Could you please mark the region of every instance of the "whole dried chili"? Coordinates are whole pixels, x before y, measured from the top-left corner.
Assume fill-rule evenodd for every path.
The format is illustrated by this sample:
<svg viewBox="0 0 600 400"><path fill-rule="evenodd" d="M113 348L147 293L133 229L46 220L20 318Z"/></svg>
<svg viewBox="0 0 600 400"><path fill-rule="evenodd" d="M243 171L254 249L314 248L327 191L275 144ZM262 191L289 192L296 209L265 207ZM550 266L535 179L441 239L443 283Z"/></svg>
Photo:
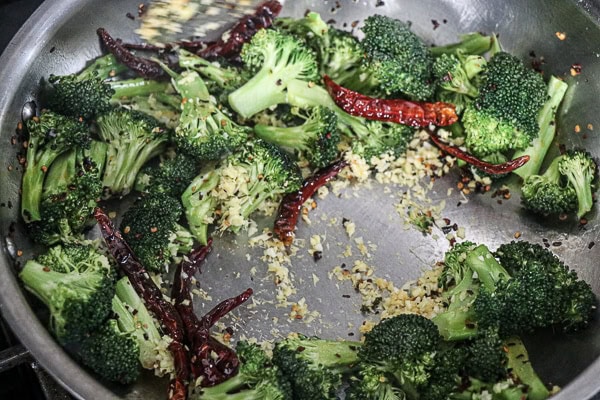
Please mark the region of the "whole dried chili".
<svg viewBox="0 0 600 400"><path fill-rule="evenodd" d="M436 136L434 132L429 132L430 137L435 145L445 152L474 166L487 174L497 175L495 174L505 174L513 171L522 166L529 161L530 157L527 155L522 156L504 163L498 164L492 164L479 159L476 157L460 149L460 148L443 143L438 136Z"/></svg>
<svg viewBox="0 0 600 400"><path fill-rule="evenodd" d="M103 43L109 52L113 54L119 62L125 65L139 75L146 78L155 79L165 75L164 71L159 64L151 60L135 56L128 49L123 46L121 42L115 39L103 28L99 28L97 32Z"/></svg>
<svg viewBox="0 0 600 400"><path fill-rule="evenodd" d="M293 243L294 232L301 209L303 203L313 196L316 191L339 173L347 165L346 161L342 160L333 164L318 171L312 176L306 179L299 191L285 195L279 207L277 217L274 223L274 234L283 242L285 246L289 246Z"/></svg>
<svg viewBox="0 0 600 400"><path fill-rule="evenodd" d="M227 379L236 374L239 363L236 353L230 348L222 344L210 336L210 328L222 317L248 299L253 292L250 288L239 296L226 300L215 307L206 315L199 319L194 312L190 288L192 277L199 271L200 265L211 251L212 239L209 240L206 246L202 246L192 251L179 265L176 272L172 292L172 297L175 301L175 307L180 315L184 325L187 343L191 354L190 360L191 376L193 380L201 376L201 386L213 386Z"/></svg>
<svg viewBox="0 0 600 400"><path fill-rule="evenodd" d="M221 57L232 59L236 59L239 55L244 44L252 38L258 30L271 26L275 18L281 10L282 6L280 2L271 0L263 3L258 6L254 14L242 17L231 29L228 33L226 39L220 38L220 39L197 52L200 57L211 59Z"/></svg>
<svg viewBox="0 0 600 400"><path fill-rule="evenodd" d="M184 330L182 321L179 314L173 305L163 297L161 290L155 283L124 240L120 232L116 230L110 218L105 214L101 208L97 207L94 212L94 216L98 223L103 237L110 252L120 268L128 277L139 296L144 300L144 304L162 325L166 333L173 341L169 344L169 349L173 356L175 368L175 377L171 380L169 391L171 400L183 400L187 398L187 382L190 376L188 354L183 345L184 337Z"/></svg>
<svg viewBox="0 0 600 400"><path fill-rule="evenodd" d="M382 99L369 97L336 84L330 77L324 75L323 80L328 91L335 103L346 112L352 115L366 118L366 119L397 123L414 127L423 127L431 125L440 126L447 126L457 122L458 118L454 104L439 102L432 103L424 102L417 102L401 99Z"/></svg>

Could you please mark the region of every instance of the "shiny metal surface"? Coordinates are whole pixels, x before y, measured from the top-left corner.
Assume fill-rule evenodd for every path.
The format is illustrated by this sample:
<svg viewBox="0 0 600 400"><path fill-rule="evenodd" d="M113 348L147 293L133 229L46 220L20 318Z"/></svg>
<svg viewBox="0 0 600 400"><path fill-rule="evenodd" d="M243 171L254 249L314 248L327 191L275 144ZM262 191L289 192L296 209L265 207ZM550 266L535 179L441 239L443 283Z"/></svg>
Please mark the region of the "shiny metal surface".
<svg viewBox="0 0 600 400"><path fill-rule="evenodd" d="M234 327L236 334L268 338L294 331L334 338L358 337L357 328L366 317L358 312L360 300L351 287L329 279L328 274L334 266L352 262L359 257L340 258L346 245L351 244L340 224L329 224L332 218L356 221L358 235L377 246L367 263L377 266L378 274L399 283L414 278L440 258L447 247L447 241L405 229L393 206L397 199L394 194L377 185L370 188L348 189L341 198L329 195L311 215L312 225L300 224L296 237L304 241L314 234L325 235L323 258L315 263L306 248L300 250L290 269L298 292L290 297L293 302L305 298L310 310L318 311L321 316L310 323L288 320L289 308L274 307L275 287L261 259L262 248L248 248L246 238L226 235L216 240L215 248L199 279L213 300L196 299L196 311L208 310L211 305L248 287L254 287L257 302L250 307L241 307L225 324ZM118 38L133 39L137 22L126 18L127 11L135 14L139 1L96 0L65 1L47 0L17 35L0 59L0 188L0 234L3 240L0 250L0 308L11 327L37 360L77 397L87 399L125 398L130 399L165 399L166 382L148 376L131 388L113 387L98 381L70 358L53 340L37 317L35 304L21 290L14 273L19 264L32 250L23 237L23 228L18 222L20 172L15 158L16 148L9 144L25 103L37 98L40 79L52 73L62 74L76 71L101 51L94 31L102 25ZM560 141L570 146L584 145L600 158L600 115L597 98L600 93L600 29L598 25L598 5L596 1L540 0L387 0L378 8L375 0L341 1L342 7L336 10L336 1L294 1L285 2L285 15L301 16L308 8L323 12L324 20L333 19L341 26L375 13L384 13L412 22L414 31L432 43L441 44L455 40L458 33L471 31L498 32L506 49L528 60L530 52L545 59L544 71L562 76L572 84L559 126ZM456 185L458 175L452 174L435 183L432 198L448 202L443 215L466 228L466 238L488 244L493 248L512 239L517 230L529 241L557 243L552 249L578 271L600 295L600 221L596 208L589 216L589 223L583 228L575 221L563 222L534 218L521 213L516 195L501 205L490 194L470 196L468 204L456 208L459 195L447 196L447 189ZM548 332L527 339L534 364L544 379L565 387L555 400L590 399L600 388L600 324L599 320L586 331L575 336ZM568 72L573 63L582 64L583 74L572 78ZM578 123L588 135L573 133ZM565 32L566 40L560 41L555 32ZM24 256L15 258L16 249L24 251ZM432 23L434 19L441 23L436 30ZM595 131L584 130L591 123ZM252 277L250 271L254 266L257 272ZM320 279L315 284L313 274Z"/></svg>

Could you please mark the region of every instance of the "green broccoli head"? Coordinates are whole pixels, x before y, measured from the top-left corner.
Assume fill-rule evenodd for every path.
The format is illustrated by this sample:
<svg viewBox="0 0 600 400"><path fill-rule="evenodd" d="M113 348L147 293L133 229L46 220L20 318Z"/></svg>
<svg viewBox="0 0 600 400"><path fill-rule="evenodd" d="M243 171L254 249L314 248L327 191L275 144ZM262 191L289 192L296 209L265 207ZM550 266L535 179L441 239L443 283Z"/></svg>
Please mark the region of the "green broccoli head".
<svg viewBox="0 0 600 400"><path fill-rule="evenodd" d="M507 367L507 355L502 341L496 329L482 329L474 339L469 340L466 346L466 358L468 361L463 364L466 373L471 377L487 382L496 382L506 378L508 374Z"/></svg>
<svg viewBox="0 0 600 400"><path fill-rule="evenodd" d="M471 279L472 272L465 263L468 253L474 249L477 245L474 243L469 241L465 241L456 244L444 254L444 266L438 280L438 286L447 290L451 286L460 287L461 282L465 279Z"/></svg>
<svg viewBox="0 0 600 400"><path fill-rule="evenodd" d="M51 75L48 80L52 86L48 101L51 109L63 114L88 120L111 109L110 101L115 92L106 79L123 70L123 66L118 63L113 55L109 54L98 58L89 66L79 73L61 76Z"/></svg>
<svg viewBox="0 0 600 400"><path fill-rule="evenodd" d="M569 183L575 191L577 196L577 215L580 219L593 208L593 184L597 176L597 165L590 153L580 150L570 150L561 156L558 166L559 173L566 177Z"/></svg>
<svg viewBox="0 0 600 400"><path fill-rule="evenodd" d="M136 181L135 189L141 192L147 193L154 192L161 192L173 197L180 197L198 173L198 163L196 159L184 153L177 153L175 157L166 159L160 162L160 164L148 166L143 168Z"/></svg>
<svg viewBox="0 0 600 400"><path fill-rule="evenodd" d="M541 175L530 175L526 177L521 188L521 201L524 208L537 214L545 215L569 213L576 211L578 206L578 200L576 191L561 174L558 168L561 158L556 157L546 171Z"/></svg>
<svg viewBox="0 0 600 400"><path fill-rule="evenodd" d="M248 194L243 194L241 213L242 217L248 217L264 200L299 190L302 184L302 178L298 166L287 154L265 141L258 139L247 143L238 153L232 154L225 163L244 168L249 184Z"/></svg>
<svg viewBox="0 0 600 400"><path fill-rule="evenodd" d="M426 44L415 34L411 31L409 25L398 20L382 15L374 15L365 19L363 30L365 36L361 43L365 53L366 68L375 78L384 92L389 95L397 95L402 94L414 100L425 100L432 97L434 88L432 74L433 58Z"/></svg>
<svg viewBox="0 0 600 400"><path fill-rule="evenodd" d="M140 373L140 366L138 358L139 354L139 346L135 339L128 332L124 332L119 328L118 321L114 319L110 319L91 335L83 340L79 352L82 362L106 380L126 384L134 383L139 377Z"/></svg>
<svg viewBox="0 0 600 400"><path fill-rule="evenodd" d="M111 308L113 317L105 322L102 326L82 341L79 352L82 362L106 380L127 384L132 383L138 379L142 368L153 370L158 377L174 373L173 357L167 348L172 339L162 335L156 327L157 323L152 317L127 277L123 277L115 284L115 295L112 299Z"/></svg>
<svg viewBox="0 0 600 400"><path fill-rule="evenodd" d="M120 227L124 238L140 261L147 270L154 272L163 272L178 254L185 254L192 250L193 244L193 237L185 228L178 224L183 211L182 206L178 199L161 192L154 192L137 200L127 211L124 215Z"/></svg>
<svg viewBox="0 0 600 400"><path fill-rule="evenodd" d="M251 129L245 126L239 125L221 110L219 106L210 100L206 101L199 98L188 98L183 104L179 124L175 131L175 138L178 148L199 160L218 160L225 155L234 151L242 145L247 139Z"/></svg>
<svg viewBox="0 0 600 400"><path fill-rule="evenodd" d="M50 329L61 343L67 343L81 339L101 325L110 313L112 298L114 294L113 277L112 269L107 258L92 247L84 244L78 250L74 244L65 248L59 245L52 249L44 256L27 261L19 275L26 288L38 297L50 309Z"/></svg>
<svg viewBox="0 0 600 400"><path fill-rule="evenodd" d="M335 399L342 384L342 376L350 372L351 368L358 360L357 350L361 347L359 342L337 341L300 336L296 337L290 337L276 344L273 355L273 361L283 372L290 382L295 398L302 400L315 399Z"/></svg>
<svg viewBox="0 0 600 400"><path fill-rule="evenodd" d="M508 309L506 316L517 323L522 318L524 324L534 324L538 326L531 327L557 325L562 327L566 331L577 330L587 325L596 307L597 299L590 287L586 282L578 278L577 274L560 260L557 256L543 246L525 241L514 241L500 246L494 254L512 275L518 277L522 276L523 285L528 284L532 285L522 296L527 295L531 297L538 296L538 293L528 293L535 291L533 285L540 286L539 295L546 295L548 299L539 300L548 305L547 310L536 315L530 310L524 310L521 318L512 318ZM518 294L519 286L514 286L510 289ZM539 279L535 279L535 274L539 275ZM543 307L543 303L537 307Z"/></svg>
<svg viewBox="0 0 600 400"><path fill-rule="evenodd" d="M352 149L353 153L361 156L368 162L374 157L378 157L388 153L398 156L403 153L414 136L415 130L408 126L400 124L375 121L365 121L362 127L354 123L350 125L350 129L360 127L352 132L358 136L352 143Z"/></svg>
<svg viewBox="0 0 600 400"><path fill-rule="evenodd" d="M394 386L387 374L376 367L371 365L367 365L361 367L357 374L350 378L349 385L345 392L345 398L348 400L404 400L407 394L399 388Z"/></svg>
<svg viewBox="0 0 600 400"><path fill-rule="evenodd" d="M468 105L463 114L462 120L466 133L466 145L469 151L478 156L483 156L497 152L506 152L526 148L539 133L539 128L537 120L538 113L546 100L546 86L541 75L528 68L516 57L507 53L501 52L494 55L487 65L487 69L483 73L479 94L472 104Z"/></svg>
<svg viewBox="0 0 600 400"><path fill-rule="evenodd" d="M470 78L465 66L458 56L451 54L442 54L440 57L436 58L433 64L433 74L438 83L439 88L448 91L454 92L465 95L471 98L475 98L479 92L476 86L471 83ZM472 66L476 64L470 63L466 65L473 67ZM474 71L468 71L472 74Z"/></svg>
<svg viewBox="0 0 600 400"><path fill-rule="evenodd" d="M136 111L121 109L116 109L98 117L97 123L99 130L98 134L101 140L108 143L107 160L103 178L103 184L105 192L105 199L114 196L123 196L127 194L133 189L137 175L145 164L151 159L164 151L169 140L169 133L152 116Z"/></svg>
<svg viewBox="0 0 600 400"><path fill-rule="evenodd" d="M247 82L228 96L228 101L233 110L245 118L249 117L261 111L277 104L286 102L286 88L289 81L296 79L307 81L316 81L318 77L318 68L315 54L302 41L291 35L272 29L261 29L255 34L250 42L244 45L241 55L245 68L253 72L253 77Z"/></svg>
<svg viewBox="0 0 600 400"><path fill-rule="evenodd" d="M27 143L26 162L26 168L23 175L21 197L21 214L26 222L41 221L40 206L46 174L52 163L62 154L73 148L88 148L91 140L87 127L82 123L74 119L49 111L45 111L39 116L27 121L29 136Z"/></svg>
<svg viewBox="0 0 600 400"><path fill-rule="evenodd" d="M82 149L72 149L58 157L51 166L46 178L40 208L41 220L33 222L28 224L29 236L36 242L47 245L51 245L76 239L89 225L93 211L102 193L102 186L99 171L96 164L90 158L86 157Z"/></svg>
<svg viewBox="0 0 600 400"><path fill-rule="evenodd" d="M254 130L257 136L266 141L275 145L300 151L313 167L318 168L322 168L332 163L339 155L338 145L341 139L340 135L337 129L337 116L334 112L325 107L319 106L308 110L305 121L302 125L290 127L281 127L262 125L261 124L255 125Z"/></svg>

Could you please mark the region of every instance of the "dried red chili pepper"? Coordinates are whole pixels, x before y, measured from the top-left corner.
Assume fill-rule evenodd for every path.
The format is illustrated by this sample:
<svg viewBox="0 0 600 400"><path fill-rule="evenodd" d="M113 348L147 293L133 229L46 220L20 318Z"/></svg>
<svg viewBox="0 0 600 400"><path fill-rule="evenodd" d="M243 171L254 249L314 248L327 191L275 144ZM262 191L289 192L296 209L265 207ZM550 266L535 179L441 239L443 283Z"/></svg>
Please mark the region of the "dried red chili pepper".
<svg viewBox="0 0 600 400"><path fill-rule="evenodd" d="M293 243L294 232L301 209L303 203L313 196L316 191L339 173L344 167L348 165L346 161L342 160L318 171L312 176L305 180L300 190L296 192L290 193L284 196L278 210L277 218L274 223L274 234L283 242L285 246L289 246Z"/></svg>
<svg viewBox="0 0 600 400"><path fill-rule="evenodd" d="M173 356L176 374L169 384L170 400L182 400L187 398L187 382L190 376L188 354L183 345L184 335L184 329L180 316L173 305L164 298L160 289L155 283L124 240L120 232L116 230L110 218L105 214L101 208L97 207L94 212L94 216L98 223L103 237L111 254L121 269L128 277L132 285L149 310L163 326L165 331L172 341L169 345L169 349Z"/></svg>
<svg viewBox="0 0 600 400"><path fill-rule="evenodd" d="M200 57L211 59L209 58L224 57L230 59L234 59L238 57L243 45L251 39L255 35L258 30L271 26L275 18L281 10L282 6L279 1L266 1L258 6L254 14L242 17L232 28L224 41L222 38L202 49L197 53Z"/></svg>
<svg viewBox="0 0 600 400"><path fill-rule="evenodd" d="M432 103L417 102L401 99L380 99L367 96L343 87L337 84L328 76L324 76L323 80L329 93L337 105L349 114L366 118L366 119L397 123L414 127L423 127L431 125L440 126L449 126L458 120L454 104L439 102Z"/></svg>
<svg viewBox="0 0 600 400"><path fill-rule="evenodd" d="M194 312L190 288L192 277L199 271L199 267L211 250L212 240L210 238L206 246L202 246L192 251L179 265L175 274L174 285L172 291L172 297L175 301L175 307L181 317L185 330L187 343L191 354L190 362L192 380L202 376L201 386L213 386L229 378L235 374L239 365L239 360L234 350L222 344L210 336L210 329L219 319L244 302L252 295L252 289L248 289L240 295L226 300L219 304L203 317L199 319Z"/></svg>
<svg viewBox="0 0 600 400"><path fill-rule="evenodd" d="M476 157L460 149L460 148L443 143L433 132L429 132L430 137L435 145L445 152L474 166L487 174L497 175L498 174L505 174L513 171L522 166L529 161L530 157L527 155L522 156L504 163L498 164L492 164L479 159Z"/></svg>
<svg viewBox="0 0 600 400"><path fill-rule="evenodd" d="M155 79L165 75L164 71L157 62L133 55L128 49L123 46L121 42L115 39L103 28L98 28L97 33L108 51L115 56L119 62L125 65L142 77L153 79Z"/></svg>

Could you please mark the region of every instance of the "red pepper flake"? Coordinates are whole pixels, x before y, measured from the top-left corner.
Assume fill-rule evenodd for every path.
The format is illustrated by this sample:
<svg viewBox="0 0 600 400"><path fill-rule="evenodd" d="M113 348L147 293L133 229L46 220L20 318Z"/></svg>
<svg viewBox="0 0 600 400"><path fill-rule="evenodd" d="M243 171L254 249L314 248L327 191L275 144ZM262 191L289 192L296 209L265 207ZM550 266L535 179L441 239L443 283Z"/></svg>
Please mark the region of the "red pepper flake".
<svg viewBox="0 0 600 400"><path fill-rule="evenodd" d="M575 63L577 64L572 64L570 70L571 76L576 76L582 73L582 68L581 64Z"/></svg>
<svg viewBox="0 0 600 400"><path fill-rule="evenodd" d="M23 251L21 250L17 250L16 254L17 254L18 257L21 257L23 255Z"/></svg>
<svg viewBox="0 0 600 400"><path fill-rule="evenodd" d="M432 19L431 22L433 26L433 30L437 30L435 29L439 28L440 24L436 19Z"/></svg>

